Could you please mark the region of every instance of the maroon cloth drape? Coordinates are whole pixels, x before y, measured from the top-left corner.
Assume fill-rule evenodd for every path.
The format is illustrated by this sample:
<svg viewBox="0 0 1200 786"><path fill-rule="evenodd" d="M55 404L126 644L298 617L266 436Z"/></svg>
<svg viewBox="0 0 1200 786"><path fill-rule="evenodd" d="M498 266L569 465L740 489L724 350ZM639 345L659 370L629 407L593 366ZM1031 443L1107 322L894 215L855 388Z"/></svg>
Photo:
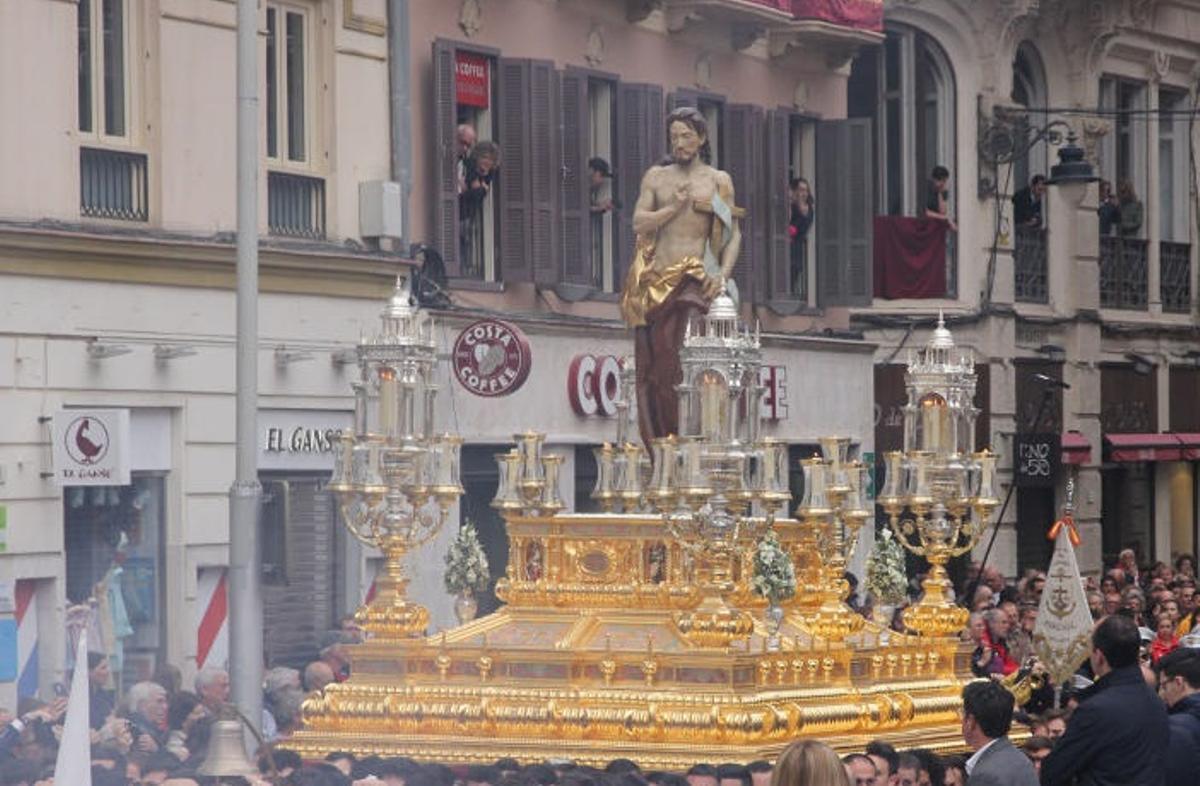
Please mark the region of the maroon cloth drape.
<svg viewBox="0 0 1200 786"><path fill-rule="evenodd" d="M879 32L883 31L883 0L792 0L792 12L795 17L801 19L817 19L841 26Z"/></svg>
<svg viewBox="0 0 1200 786"><path fill-rule="evenodd" d="M946 295L946 241L947 223L941 220L898 216L877 216L874 221L873 276L875 297L886 299L917 298L940 298Z"/></svg>

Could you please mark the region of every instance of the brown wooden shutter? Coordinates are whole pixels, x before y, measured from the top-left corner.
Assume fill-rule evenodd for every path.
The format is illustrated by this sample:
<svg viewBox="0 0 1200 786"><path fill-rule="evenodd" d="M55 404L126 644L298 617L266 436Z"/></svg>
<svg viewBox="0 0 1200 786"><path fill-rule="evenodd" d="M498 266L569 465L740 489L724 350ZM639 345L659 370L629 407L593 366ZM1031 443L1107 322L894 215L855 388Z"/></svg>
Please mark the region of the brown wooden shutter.
<svg viewBox="0 0 1200 786"><path fill-rule="evenodd" d="M817 260L818 295L821 305L869 305L872 297L871 264L873 214L871 139L870 119L824 121L817 124L817 183L814 188L816 198Z"/></svg>
<svg viewBox="0 0 1200 786"><path fill-rule="evenodd" d="M436 245L442 257L447 275L452 277L462 274L459 245L459 216L456 135L455 48L448 42L436 40L433 45L433 87L434 113L433 156L435 190L433 231Z"/></svg>
<svg viewBox="0 0 1200 786"><path fill-rule="evenodd" d="M765 191L764 200L765 264L767 274L766 300L792 300L790 276L790 251L791 241L787 230L790 222L790 203L788 193L788 174L790 123L789 113L783 110L772 110L767 112L765 123L765 169L763 179Z"/></svg>
<svg viewBox="0 0 1200 786"><path fill-rule="evenodd" d="M845 231L842 225L846 222L844 177L846 162L846 138L840 121L826 121L817 124L816 154L816 183L814 187L816 199L815 221L817 242L816 251L818 301L821 306L844 304Z"/></svg>
<svg viewBox="0 0 1200 786"><path fill-rule="evenodd" d="M873 223L874 212L872 140L872 126L869 117L845 120L847 138L847 194L846 211L847 264L846 297L849 305L870 305L873 297L872 275Z"/></svg>
<svg viewBox="0 0 1200 786"><path fill-rule="evenodd" d="M617 152L617 182L614 187L622 208L617 212L620 247L614 255L615 264L614 279L619 290L623 285L624 277L634 250L634 238L632 218L638 197L642 178L648 168L657 163L665 146L663 127L662 90L659 86L631 83L623 83L618 86L618 138L614 148Z"/></svg>
<svg viewBox="0 0 1200 786"><path fill-rule="evenodd" d="M568 69L561 76L561 148L562 152L561 195L562 208L561 230L562 278L565 283L594 286L591 273L591 244L590 185L588 181L587 159L590 148L590 131L586 75Z"/></svg>
<svg viewBox="0 0 1200 786"><path fill-rule="evenodd" d="M738 205L747 209L747 216L741 221L742 245L734 270L734 277L744 302L753 302L758 297L763 241L761 206L763 156L760 142L762 125L762 109L744 104L733 104L726 108L725 136L727 141L725 148L728 152L726 169L733 180L735 199Z"/></svg>
<svg viewBox="0 0 1200 786"><path fill-rule="evenodd" d="M559 151L558 106L558 74L550 61L533 61L530 66L530 128L528 157L530 162L531 208L531 224L530 229L533 275L537 284L550 285L557 283L560 277L560 251L558 245L558 218L561 193L561 155Z"/></svg>
<svg viewBox="0 0 1200 786"><path fill-rule="evenodd" d="M530 178L529 140L531 133L531 103L530 99L531 61L524 59L500 59L498 63L498 141L501 151L500 167L497 174L500 202L500 220L499 279L508 282L527 281L532 279L530 220L532 212L532 192Z"/></svg>

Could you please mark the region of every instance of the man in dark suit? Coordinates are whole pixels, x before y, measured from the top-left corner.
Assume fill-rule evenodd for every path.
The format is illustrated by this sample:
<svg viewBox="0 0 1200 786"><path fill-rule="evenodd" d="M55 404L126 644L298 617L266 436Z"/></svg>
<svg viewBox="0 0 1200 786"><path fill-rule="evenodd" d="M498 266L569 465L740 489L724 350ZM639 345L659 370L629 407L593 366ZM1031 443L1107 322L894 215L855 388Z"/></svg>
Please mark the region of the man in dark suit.
<svg viewBox="0 0 1200 786"><path fill-rule="evenodd" d="M1046 178L1040 174L1033 177L1029 185L1019 190L1013 195L1012 200L1014 207L1014 223L1020 226L1039 228L1043 225L1043 211L1044 197L1046 190Z"/></svg>
<svg viewBox="0 0 1200 786"><path fill-rule="evenodd" d="M1164 786L1169 734L1167 713L1163 704L1147 685L1139 664L1140 637L1137 625L1128 616L1112 615L1099 622L1092 633L1092 651L1088 659L1097 681L1079 695L1079 705L1073 712L1065 732L1041 766L1040 775L1042 786L1066 786L1075 782L1082 786Z"/></svg>
<svg viewBox="0 0 1200 786"><path fill-rule="evenodd" d="M964 765L968 775L967 786L1038 786L1038 777L1029 759L1007 739L1015 709L1013 695L994 680L972 682L964 687L962 730L964 740L974 753Z"/></svg>

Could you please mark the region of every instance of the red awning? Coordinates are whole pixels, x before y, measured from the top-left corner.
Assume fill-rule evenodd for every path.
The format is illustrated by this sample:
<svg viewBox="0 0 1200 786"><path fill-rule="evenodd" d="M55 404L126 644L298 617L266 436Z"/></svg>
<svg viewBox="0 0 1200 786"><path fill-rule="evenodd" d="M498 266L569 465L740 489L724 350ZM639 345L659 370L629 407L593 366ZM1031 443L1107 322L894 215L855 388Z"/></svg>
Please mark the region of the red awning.
<svg viewBox="0 0 1200 786"><path fill-rule="evenodd" d="M1119 462L1165 461L1178 461L1184 458L1184 446L1176 433L1136 433L1134 434L1105 434L1104 438L1110 450L1109 456L1111 460ZM1200 442L1196 445L1200 449Z"/></svg>
<svg viewBox="0 0 1200 786"><path fill-rule="evenodd" d="M1193 461L1200 460L1200 433L1175 433L1182 445L1183 459Z"/></svg>
<svg viewBox="0 0 1200 786"><path fill-rule="evenodd" d="M1062 439L1062 464L1080 465L1088 463L1091 459L1091 445L1085 437L1077 432L1063 432Z"/></svg>

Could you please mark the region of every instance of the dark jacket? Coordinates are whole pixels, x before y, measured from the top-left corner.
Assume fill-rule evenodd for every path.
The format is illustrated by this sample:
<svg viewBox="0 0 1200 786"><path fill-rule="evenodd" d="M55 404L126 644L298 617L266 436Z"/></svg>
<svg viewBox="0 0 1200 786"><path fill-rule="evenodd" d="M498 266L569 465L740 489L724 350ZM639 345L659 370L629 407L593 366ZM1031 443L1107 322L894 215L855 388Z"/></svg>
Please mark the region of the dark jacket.
<svg viewBox="0 0 1200 786"><path fill-rule="evenodd" d="M1168 745L1168 721L1165 706L1146 684L1137 664L1110 671L1080 695L1080 704L1071 717L1065 733L1041 766L1040 781L1043 786L1161 786L1166 783L1164 766Z"/></svg>
<svg viewBox="0 0 1200 786"><path fill-rule="evenodd" d="M1170 744L1167 755L1166 766L1167 784L1182 786L1200 784L1200 694L1193 694L1179 701L1169 709Z"/></svg>
<svg viewBox="0 0 1200 786"><path fill-rule="evenodd" d="M116 703L114 690L91 688L89 695L89 705L90 725L92 729L100 729L114 711Z"/></svg>
<svg viewBox="0 0 1200 786"><path fill-rule="evenodd" d="M1012 200L1014 207L1014 222L1018 225L1042 226L1042 201L1034 197L1031 187L1027 186L1019 190L1013 195Z"/></svg>

